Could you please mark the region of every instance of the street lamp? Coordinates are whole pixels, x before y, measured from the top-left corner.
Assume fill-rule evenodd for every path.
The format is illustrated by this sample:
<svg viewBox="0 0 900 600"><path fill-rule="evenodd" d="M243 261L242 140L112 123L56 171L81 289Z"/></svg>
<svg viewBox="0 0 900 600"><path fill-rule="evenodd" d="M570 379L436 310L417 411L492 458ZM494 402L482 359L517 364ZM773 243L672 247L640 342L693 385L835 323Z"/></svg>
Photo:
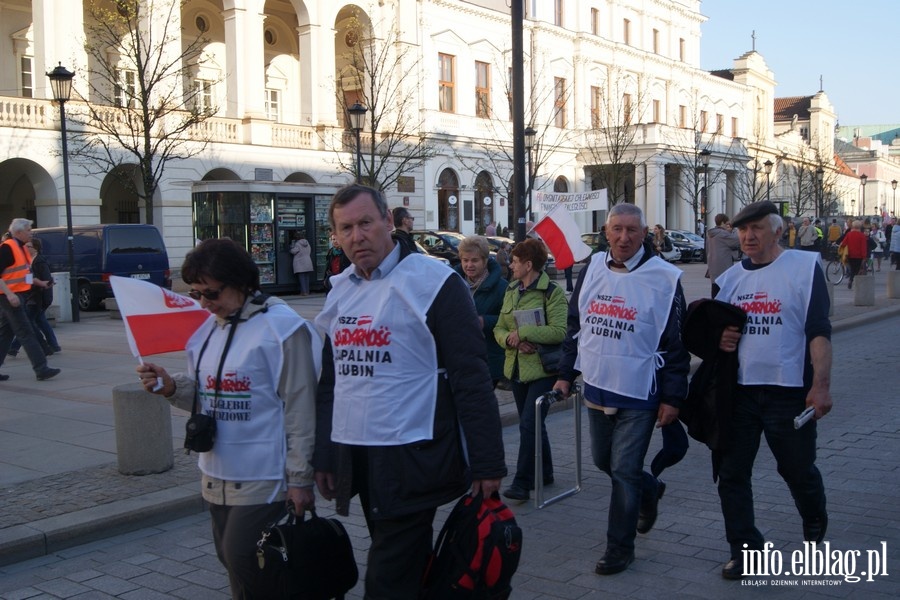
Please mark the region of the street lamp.
<svg viewBox="0 0 900 600"><path fill-rule="evenodd" d="M893 193L892 204L892 214L896 216L896 192L898 181L895 179L891 181Z"/></svg>
<svg viewBox="0 0 900 600"><path fill-rule="evenodd" d="M704 188L702 196L703 200L700 213L701 221L705 224L705 216L706 208L709 204L708 189L709 182L708 181L709 166L711 155L710 149L705 149L699 153L699 155L704 171ZM699 228L699 224L695 224L695 232L700 234Z"/></svg>
<svg viewBox="0 0 900 600"><path fill-rule="evenodd" d="M766 200L769 201L770 199L770 176L774 163L770 160L766 160L763 165L766 176Z"/></svg>
<svg viewBox="0 0 900 600"><path fill-rule="evenodd" d="M79 293L77 276L74 259L74 245L68 159L67 146L67 135L65 111L64 105L70 98L72 87L72 83L75 73L66 69L60 64L47 74L50 81L54 99L59 103L64 184L64 190L66 210L66 227L68 243L68 261L72 322L78 322L80 318L78 300Z"/></svg>
<svg viewBox="0 0 900 600"><path fill-rule="evenodd" d="M823 188L824 170L820 165L816 171L816 177L817 185L816 189L817 199L817 207L818 215L816 216L822 217L826 216L825 213Z"/></svg>
<svg viewBox="0 0 900 600"><path fill-rule="evenodd" d="M361 183L362 177L362 173L361 140L360 135L365 123L365 115L368 109L358 101L351 106L347 108L351 129L355 132L356 146L356 179L357 183Z"/></svg>
<svg viewBox="0 0 900 600"><path fill-rule="evenodd" d="M529 219L533 219L532 212L532 190L534 177L532 151L534 145L537 132L534 128L528 127L523 131L524 145L528 158L528 209L527 211Z"/></svg>
<svg viewBox="0 0 900 600"><path fill-rule="evenodd" d="M864 174L860 175L860 179L862 187L862 192L861 215L865 216L866 212L866 208L865 191L868 176Z"/></svg>

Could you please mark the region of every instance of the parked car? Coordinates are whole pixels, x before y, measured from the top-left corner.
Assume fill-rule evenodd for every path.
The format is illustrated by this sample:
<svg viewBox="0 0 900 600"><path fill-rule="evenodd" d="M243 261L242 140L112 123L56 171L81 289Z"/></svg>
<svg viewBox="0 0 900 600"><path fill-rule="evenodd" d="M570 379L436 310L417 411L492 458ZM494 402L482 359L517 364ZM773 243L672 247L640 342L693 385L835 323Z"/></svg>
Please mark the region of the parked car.
<svg viewBox="0 0 900 600"><path fill-rule="evenodd" d="M594 253L608 250L608 243L606 240L605 233L601 234L599 231L597 232L582 233L581 238L584 243L592 248L592 252Z"/></svg>
<svg viewBox="0 0 900 600"><path fill-rule="evenodd" d="M678 230L670 230L666 232L673 244L681 251L681 260L686 263L693 262L705 262L705 243L701 236L688 231Z"/></svg>
<svg viewBox="0 0 900 600"><path fill-rule="evenodd" d="M77 297L80 310L87 311L99 308L101 301L113 296L109 279L112 275L145 280L168 289L172 286L167 251L161 234L155 226L143 224L102 224L98 225L77 225L73 227L74 258L78 282ZM65 227L35 228L32 233L41 240L43 254L53 272L69 271L67 231Z"/></svg>
<svg viewBox="0 0 900 600"><path fill-rule="evenodd" d="M487 236L486 238L491 248L491 255L495 256L500 247L501 243L505 242L509 243L511 248L515 246L515 241L511 238L500 236ZM548 248L548 257L547 262L545 265L545 270L554 269L555 271L555 258Z"/></svg>
<svg viewBox="0 0 900 600"><path fill-rule="evenodd" d="M421 244L426 250L428 254L447 259L450 263L454 267L460 263L458 251L458 244L466 237L457 232L429 230L417 230L411 232L413 239Z"/></svg>
<svg viewBox="0 0 900 600"><path fill-rule="evenodd" d="M451 262L448 259L438 256L429 253L424 246L417 241L413 241L419 253L444 264L449 267Z"/></svg>

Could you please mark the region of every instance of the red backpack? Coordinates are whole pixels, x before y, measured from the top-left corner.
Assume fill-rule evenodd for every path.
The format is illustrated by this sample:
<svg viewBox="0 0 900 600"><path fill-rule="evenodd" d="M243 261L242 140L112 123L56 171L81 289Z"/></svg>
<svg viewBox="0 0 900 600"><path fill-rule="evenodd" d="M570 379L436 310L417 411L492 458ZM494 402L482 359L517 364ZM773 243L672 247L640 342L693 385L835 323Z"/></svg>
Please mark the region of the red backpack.
<svg viewBox="0 0 900 600"><path fill-rule="evenodd" d="M510 583L519 563L522 544L522 530L516 523L513 513L495 494L487 499L480 493L476 496L465 495L459 500L447 519L438 537L424 577L421 600L481 599L488 600L505 600L510 596L512 589Z"/></svg>

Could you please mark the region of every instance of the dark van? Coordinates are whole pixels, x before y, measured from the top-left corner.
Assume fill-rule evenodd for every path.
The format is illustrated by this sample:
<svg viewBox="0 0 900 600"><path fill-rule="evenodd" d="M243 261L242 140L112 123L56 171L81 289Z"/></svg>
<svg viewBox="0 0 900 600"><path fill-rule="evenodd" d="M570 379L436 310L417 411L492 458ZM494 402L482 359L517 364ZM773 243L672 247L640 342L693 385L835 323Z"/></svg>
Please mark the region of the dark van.
<svg viewBox="0 0 900 600"><path fill-rule="evenodd" d="M159 230L154 225L138 224L111 224L107 225L73 225L74 257L78 279L78 304L82 311L99 309L101 301L113 296L109 280L110 275L142 279L171 290L171 284L168 254ZM43 254L53 272L68 271L68 247L65 227L35 228L32 233L41 240Z"/></svg>

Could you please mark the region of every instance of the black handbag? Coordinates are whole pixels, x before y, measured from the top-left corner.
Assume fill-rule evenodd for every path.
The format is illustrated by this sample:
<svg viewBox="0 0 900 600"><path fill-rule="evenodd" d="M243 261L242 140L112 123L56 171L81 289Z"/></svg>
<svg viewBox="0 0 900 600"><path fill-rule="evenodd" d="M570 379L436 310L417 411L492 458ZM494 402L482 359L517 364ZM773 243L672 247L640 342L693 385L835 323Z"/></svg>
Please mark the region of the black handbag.
<svg viewBox="0 0 900 600"><path fill-rule="evenodd" d="M270 570L279 598L298 600L327 600L333 598L343 598L344 594L355 586L358 580L358 568L354 557L350 539L343 525L337 519L317 517L314 509L310 509L311 518L298 520L293 511L293 505L288 503L287 515L263 529L256 551L260 570Z"/></svg>
<svg viewBox="0 0 900 600"><path fill-rule="evenodd" d="M559 364L562 354L562 344L536 344L538 356L544 371L549 374L559 373Z"/></svg>

